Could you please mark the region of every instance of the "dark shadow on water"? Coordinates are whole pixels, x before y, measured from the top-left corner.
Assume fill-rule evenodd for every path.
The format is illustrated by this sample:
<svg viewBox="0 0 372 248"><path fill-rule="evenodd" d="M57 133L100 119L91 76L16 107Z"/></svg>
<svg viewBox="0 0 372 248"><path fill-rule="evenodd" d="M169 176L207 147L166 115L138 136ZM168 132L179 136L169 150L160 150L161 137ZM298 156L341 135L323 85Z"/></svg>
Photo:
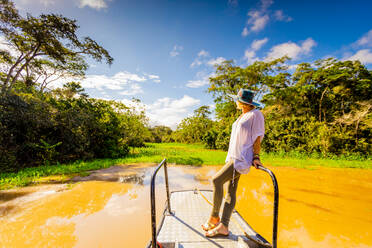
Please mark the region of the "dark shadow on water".
<svg viewBox="0 0 372 248"><path fill-rule="evenodd" d="M1 192L0 190L0 203L6 202L17 198L20 197L30 194L32 192Z"/></svg>
<svg viewBox="0 0 372 248"><path fill-rule="evenodd" d="M70 182L75 182L98 181L115 182L122 183L132 183L140 185L144 185L145 171L146 170L130 171L128 170L131 169L136 168L134 167L129 168L127 167L117 166L113 166L108 168L96 171L91 172L89 175L84 177L80 176L75 177L70 180Z"/></svg>
<svg viewBox="0 0 372 248"><path fill-rule="evenodd" d="M296 188L292 188L290 189L294 190L307 193L319 194L322 195L336 197L341 197L340 195L328 193L315 190L306 189Z"/></svg>
<svg viewBox="0 0 372 248"><path fill-rule="evenodd" d="M336 212L331 210L315 204L306 202L301 200L291 198L281 195L280 196L280 200L285 200L291 202L299 203L305 205L309 207L315 208L319 210L321 210L325 212L332 213L336 213ZM274 196L272 192L265 192L266 195Z"/></svg>
<svg viewBox="0 0 372 248"><path fill-rule="evenodd" d="M7 205L5 206L0 206L0 217L3 217L7 215L7 214L15 209L15 206L11 205Z"/></svg>

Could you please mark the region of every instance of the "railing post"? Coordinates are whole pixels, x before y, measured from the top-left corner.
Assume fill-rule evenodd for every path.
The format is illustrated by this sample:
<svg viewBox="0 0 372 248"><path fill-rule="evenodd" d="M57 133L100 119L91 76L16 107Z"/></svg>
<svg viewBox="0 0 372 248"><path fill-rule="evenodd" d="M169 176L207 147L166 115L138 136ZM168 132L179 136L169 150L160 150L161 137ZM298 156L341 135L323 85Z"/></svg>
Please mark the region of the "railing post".
<svg viewBox="0 0 372 248"><path fill-rule="evenodd" d="M156 235L156 218L155 191L155 181L157 173L162 166L164 165L165 176L165 180L167 195L167 201L168 209L169 213L171 213L170 202L169 192L168 177L166 161L166 159L163 159L162 161L157 167L152 175L151 180L150 187L151 207L151 220L152 236L151 247L153 248L157 248Z"/></svg>
<svg viewBox="0 0 372 248"><path fill-rule="evenodd" d="M155 195L155 188L154 186L155 182L155 178L156 172L152 175L151 182L150 190L151 204L151 220L152 236L151 248L156 248L156 214Z"/></svg>
<svg viewBox="0 0 372 248"><path fill-rule="evenodd" d="M277 248L277 238L278 220L278 213L279 195L279 191L276 177L275 176L272 171L263 166L259 166L258 168L268 173L271 177L273 182L274 190L274 200L273 219L273 227L272 246L273 248Z"/></svg>
<svg viewBox="0 0 372 248"><path fill-rule="evenodd" d="M164 167L165 181L166 186L167 200L168 209L168 213L171 214L171 209L170 200L169 189L168 176L167 167L167 163L165 160L164 165Z"/></svg>

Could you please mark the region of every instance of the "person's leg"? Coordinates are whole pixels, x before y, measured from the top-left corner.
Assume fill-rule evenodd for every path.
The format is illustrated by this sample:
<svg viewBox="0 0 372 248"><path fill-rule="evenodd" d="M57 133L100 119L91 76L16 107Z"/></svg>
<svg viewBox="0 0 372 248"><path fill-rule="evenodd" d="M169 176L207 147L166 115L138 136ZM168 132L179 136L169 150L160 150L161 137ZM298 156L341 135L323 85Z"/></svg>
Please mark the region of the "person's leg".
<svg viewBox="0 0 372 248"><path fill-rule="evenodd" d="M233 174L231 174L231 175L228 186L228 190L225 201L222 217L221 222L214 228L209 230L205 235L208 237L213 237L217 235L228 235L229 233L228 227L229 221L231 217L232 212L235 206L236 200L236 193L239 177L240 179L240 174L236 170L234 174L234 178L232 181Z"/></svg>
<svg viewBox="0 0 372 248"><path fill-rule="evenodd" d="M234 180L234 184L232 180L229 181L228 186L227 199L229 199L229 201L225 200L222 217L221 219L221 223L225 225L225 227L228 227L230 219L236 203L236 194L238 183L240 176L240 175L237 171L236 173L237 175Z"/></svg>
<svg viewBox="0 0 372 248"><path fill-rule="evenodd" d="M233 175L233 170L234 170L232 161L229 161L217 172L213 178L213 183L214 187L213 194L213 207L211 215L213 217L218 217L223 197L223 184L229 180L231 180Z"/></svg>
<svg viewBox="0 0 372 248"><path fill-rule="evenodd" d="M231 180L233 171L233 162L232 161L226 163L214 176L212 181L213 181L214 188L213 197L213 206L211 215L209 219L206 223L202 225L202 228L206 231L207 231L216 227L216 225L220 222L219 213L223 197L223 184L229 180Z"/></svg>

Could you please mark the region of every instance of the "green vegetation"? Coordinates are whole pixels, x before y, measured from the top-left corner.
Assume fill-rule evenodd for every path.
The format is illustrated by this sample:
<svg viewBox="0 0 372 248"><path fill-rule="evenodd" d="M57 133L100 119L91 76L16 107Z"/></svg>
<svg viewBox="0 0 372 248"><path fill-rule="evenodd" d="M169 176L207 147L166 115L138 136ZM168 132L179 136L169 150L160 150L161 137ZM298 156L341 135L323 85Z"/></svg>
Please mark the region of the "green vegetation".
<svg viewBox="0 0 372 248"><path fill-rule="evenodd" d="M213 122L208 117L211 113L209 106L202 106L194 111L194 116L183 119L175 132L173 132L172 136L176 142L187 143L201 143L206 132L212 128ZM212 148L214 147L209 147Z"/></svg>
<svg viewBox="0 0 372 248"><path fill-rule="evenodd" d="M90 37L77 37L78 27L75 21L56 14L43 14L37 17L27 14L25 18L19 14L13 2L6 0L0 2L0 34L5 38L8 49L0 49L0 56L1 69L0 74L0 172L16 172L27 167L42 166L59 163L67 163L72 161L99 158L118 158L127 155L130 147L143 146L145 139L149 134L147 127L147 119L144 112L130 108L119 102L89 98L79 83L73 81L64 84L62 88L49 89L48 85L52 82L64 78L82 78L88 68L87 59L92 59L98 62L104 61L111 66L113 59L107 51Z"/></svg>
<svg viewBox="0 0 372 248"><path fill-rule="evenodd" d="M50 179L56 181L57 178L60 182L66 182L73 176L79 175L82 176L88 176L88 171L106 168L115 165L128 165L136 163L159 163L163 158L167 158L168 163L180 165L191 165L195 166L206 165L223 165L226 156L226 152L221 150L213 150L204 148L202 144L159 143L148 143L146 147L142 147L132 148L130 153L126 158L112 159L97 159L90 161L77 161L67 164L59 164L51 166L42 166L30 168L26 168L16 173L4 173L0 174L0 190L15 187L25 186L36 183L42 183L49 179L41 180L45 177L59 175ZM262 160L265 166L286 166L300 168L332 167L339 168L353 168L372 169L372 161L356 157L352 160L348 160L344 158L336 157L332 159L328 158L319 158L320 155L314 154L310 157L300 153L266 153L262 154Z"/></svg>
<svg viewBox="0 0 372 248"><path fill-rule="evenodd" d="M43 14L37 17L31 15L21 16L11 0L1 0L0 5L0 35L5 38L7 49L0 49L0 178L2 187L27 185L44 176L61 175L61 180L67 180L70 175L107 167L112 165L145 162L156 163L167 157L169 163L195 165L212 165L223 164L228 146L232 124L240 114L229 94L235 95L241 87L257 91L257 97L264 105L262 111L265 116L266 131L262 146L264 151L262 159L267 165L303 167L319 166L349 168L371 168L372 142L372 72L358 61L338 61L332 58L298 65L292 74L288 69L286 57L267 62L258 61L245 67L236 66L233 61L226 61L216 67L216 71L210 79L208 92L212 94L216 105L216 121L210 118L211 111L208 106L202 106L194 111L194 115L181 121L175 132L166 126L149 127L145 112L115 101L90 98L84 91L79 82L71 81L56 89L48 88L51 82L64 78L83 78L88 67L88 58L111 65L113 60L108 51L90 37L78 37L79 29L76 21L56 14ZM160 143L176 141L184 144ZM145 142L154 142L145 147ZM133 99L134 105L140 100Z"/></svg>
<svg viewBox="0 0 372 248"><path fill-rule="evenodd" d="M175 138L176 141L191 143L203 141L207 147L227 150L229 142L231 127L241 112L236 109L235 102L229 95L235 95L241 87L257 91L257 98L264 104L262 111L265 117L265 127L266 131L262 146L265 152L298 152L310 155L319 152L323 157L348 156L370 157L372 153L372 72L358 61L338 61L332 58L320 60L313 63L302 63L297 66L295 71L291 74L286 66L287 56L270 62L258 61L245 67L236 66L232 61L227 61L217 66L215 76L210 78L209 92L213 94L216 105L216 121L212 121L207 114L184 119L178 127L175 134L182 134L180 138Z"/></svg>
<svg viewBox="0 0 372 248"><path fill-rule="evenodd" d="M157 126L149 128L150 135L146 138L146 142L158 143L162 143L162 142L166 143L170 142L174 142L174 138L173 140L172 135L173 132L171 128L166 126Z"/></svg>

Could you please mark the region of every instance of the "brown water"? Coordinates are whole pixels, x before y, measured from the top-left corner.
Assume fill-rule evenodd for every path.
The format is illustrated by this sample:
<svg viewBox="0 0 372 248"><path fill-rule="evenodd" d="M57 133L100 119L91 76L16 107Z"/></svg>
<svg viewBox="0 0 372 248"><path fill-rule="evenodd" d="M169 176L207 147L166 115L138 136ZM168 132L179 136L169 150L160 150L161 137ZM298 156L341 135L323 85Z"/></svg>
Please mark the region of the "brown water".
<svg viewBox="0 0 372 248"><path fill-rule="evenodd" d="M64 185L47 185L0 192L0 247L145 247L150 238L150 215L149 182L153 167L137 166L115 167L82 179L71 187ZM320 169L310 170L279 167L272 168L278 179L280 191L279 218L279 232L278 243L279 247L372 247L372 171L353 169ZM239 184L237 209L255 230L271 242L272 220L272 183L270 177L263 172L252 169L250 173L241 177ZM203 167L197 168L176 166L169 168L170 190L199 188L204 189L211 189L210 178L220 167ZM157 182L157 212L159 218L164 206L165 197L163 172L160 170Z"/></svg>

